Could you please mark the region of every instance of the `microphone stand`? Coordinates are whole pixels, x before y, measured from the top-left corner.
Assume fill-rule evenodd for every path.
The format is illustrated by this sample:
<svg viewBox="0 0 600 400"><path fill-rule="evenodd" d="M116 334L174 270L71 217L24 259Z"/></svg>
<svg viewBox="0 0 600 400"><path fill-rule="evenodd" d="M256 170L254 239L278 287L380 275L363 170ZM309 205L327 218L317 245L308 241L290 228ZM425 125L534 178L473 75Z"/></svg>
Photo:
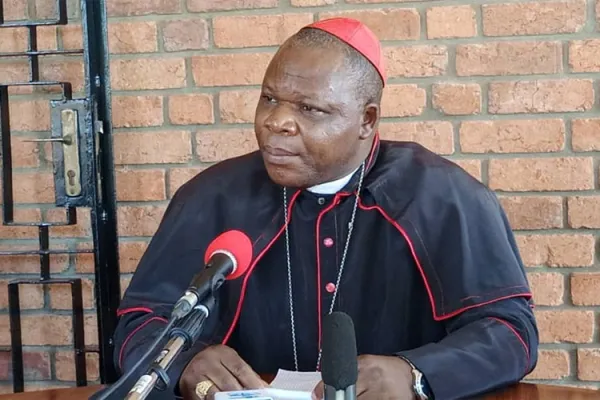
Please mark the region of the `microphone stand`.
<svg viewBox="0 0 600 400"><path fill-rule="evenodd" d="M150 366L147 373L141 376L125 398L125 400L141 400L146 398L155 387L159 390L164 390L169 386L170 380L168 376L167 371L173 362L180 353L191 348L198 339L202 331L204 325L215 305L215 297L211 295L206 298L205 304L200 303L191 310L188 315L178 322L170 332L170 340L169 341Z"/></svg>

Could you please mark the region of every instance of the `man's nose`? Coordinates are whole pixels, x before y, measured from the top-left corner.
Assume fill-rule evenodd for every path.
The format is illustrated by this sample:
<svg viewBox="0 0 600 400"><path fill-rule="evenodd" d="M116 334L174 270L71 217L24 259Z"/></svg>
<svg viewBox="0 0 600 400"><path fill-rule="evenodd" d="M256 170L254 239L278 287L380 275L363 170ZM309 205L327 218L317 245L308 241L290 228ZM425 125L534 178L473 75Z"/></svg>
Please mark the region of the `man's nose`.
<svg viewBox="0 0 600 400"><path fill-rule="evenodd" d="M268 129L274 133L291 136L297 134L297 125L293 113L287 106L283 105L276 105L271 111L271 112L265 121L265 125Z"/></svg>

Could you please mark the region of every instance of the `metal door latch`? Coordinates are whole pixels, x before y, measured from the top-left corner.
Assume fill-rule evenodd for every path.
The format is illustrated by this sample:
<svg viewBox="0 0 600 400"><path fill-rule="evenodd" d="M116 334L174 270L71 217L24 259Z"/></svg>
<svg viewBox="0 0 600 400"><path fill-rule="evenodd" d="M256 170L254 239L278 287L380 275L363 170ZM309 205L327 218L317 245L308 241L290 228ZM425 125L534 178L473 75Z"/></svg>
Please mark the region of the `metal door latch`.
<svg viewBox="0 0 600 400"><path fill-rule="evenodd" d="M68 196L77 196L81 194L81 179L79 158L78 125L77 111L73 110L65 109L61 111L61 116L63 140L63 146L62 144L64 159L64 174L66 191Z"/></svg>
<svg viewBox="0 0 600 400"><path fill-rule="evenodd" d="M44 142L54 142L53 151L55 189L56 201L56 206L63 206L84 207L93 205L95 196L93 159L95 152L94 128L89 103L86 99L66 100L51 101L52 125L52 133L51 138L37 140Z"/></svg>
<svg viewBox="0 0 600 400"><path fill-rule="evenodd" d="M23 140L27 142L45 142L62 143L63 166L65 189L67 196L74 197L81 195L82 190L81 181L81 172L79 156L79 131L78 114L77 110L67 109L60 110L60 137L55 137L40 139Z"/></svg>

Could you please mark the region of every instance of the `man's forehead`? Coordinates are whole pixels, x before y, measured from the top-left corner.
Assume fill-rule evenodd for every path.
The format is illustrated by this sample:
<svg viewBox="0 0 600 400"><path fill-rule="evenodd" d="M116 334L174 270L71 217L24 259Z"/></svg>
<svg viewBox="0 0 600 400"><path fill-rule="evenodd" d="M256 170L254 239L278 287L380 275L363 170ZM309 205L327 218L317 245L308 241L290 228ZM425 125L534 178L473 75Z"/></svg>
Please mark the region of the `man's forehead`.
<svg viewBox="0 0 600 400"><path fill-rule="evenodd" d="M329 49L317 46L315 47L299 46L301 47L289 47L281 50L274 58L267 70L265 76L265 83L273 82L274 83L282 80L287 81L291 78L294 80L304 80L308 83L317 83L311 81L319 81L319 85L325 83L325 81L346 79L349 72L345 62L343 53L337 49Z"/></svg>
<svg viewBox="0 0 600 400"><path fill-rule="evenodd" d="M347 68L340 53L339 57L323 48L300 47L296 49L288 48L279 53L268 68L263 81L263 89L279 96L292 96L298 99L320 99L335 103L341 101L349 90L354 88L356 77L349 76Z"/></svg>

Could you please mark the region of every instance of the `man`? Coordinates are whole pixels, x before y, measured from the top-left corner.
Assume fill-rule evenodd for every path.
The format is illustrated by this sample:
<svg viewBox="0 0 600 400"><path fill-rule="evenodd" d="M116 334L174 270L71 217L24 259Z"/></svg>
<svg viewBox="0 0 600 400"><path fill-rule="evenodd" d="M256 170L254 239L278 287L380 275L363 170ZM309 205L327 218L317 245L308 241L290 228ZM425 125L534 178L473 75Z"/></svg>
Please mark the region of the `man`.
<svg viewBox="0 0 600 400"><path fill-rule="evenodd" d="M227 282L218 293L217 309L196 346L180 356L170 370L171 385L166 392L186 398L212 398L214 392L266 386L260 377L284 369L313 371L319 367L322 316L334 310L349 313L355 324L359 358L358 399L363 400L388 399L453 399L474 396L518 381L533 369L537 361L538 332L532 310L532 296L509 223L494 194L458 166L414 143L380 141L377 133L382 92L386 79L382 51L377 38L361 23L351 19L337 18L316 23L299 31L282 45L267 68L254 124L259 151L222 162L200 173L177 191L127 290L119 314L121 318L116 335L116 361L122 371L130 369L163 327L173 307L199 269L207 245L222 232L236 228L246 233L253 242L254 263L244 277ZM313 393L320 399L323 390L320 384Z"/></svg>

